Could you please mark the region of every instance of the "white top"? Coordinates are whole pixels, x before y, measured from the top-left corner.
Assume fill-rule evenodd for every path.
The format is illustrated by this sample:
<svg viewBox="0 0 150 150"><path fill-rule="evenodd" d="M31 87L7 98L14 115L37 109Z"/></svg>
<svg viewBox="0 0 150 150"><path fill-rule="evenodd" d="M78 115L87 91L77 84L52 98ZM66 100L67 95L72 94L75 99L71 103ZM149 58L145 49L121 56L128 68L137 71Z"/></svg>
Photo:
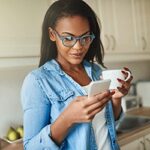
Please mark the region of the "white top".
<svg viewBox="0 0 150 150"><path fill-rule="evenodd" d="M108 130L106 123L105 112L105 106L104 109L97 114L95 116L93 120L92 119L92 124L94 131L96 142L98 149L99 150L111 150L111 145L109 137ZM87 93L88 88L88 84L87 86L83 86L84 89Z"/></svg>

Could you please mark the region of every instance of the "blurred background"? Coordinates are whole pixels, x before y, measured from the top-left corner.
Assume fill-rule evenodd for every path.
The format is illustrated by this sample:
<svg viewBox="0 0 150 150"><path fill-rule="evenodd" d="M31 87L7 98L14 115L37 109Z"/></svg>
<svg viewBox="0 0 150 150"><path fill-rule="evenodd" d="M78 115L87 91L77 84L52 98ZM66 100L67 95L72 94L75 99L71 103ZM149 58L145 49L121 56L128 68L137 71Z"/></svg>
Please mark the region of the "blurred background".
<svg viewBox="0 0 150 150"><path fill-rule="evenodd" d="M53 1L54 0L0 0L0 137L3 138L6 134L7 131L10 126L16 127L22 125L23 115L21 106L20 93L22 83L26 75L33 69L38 67L40 51L41 29L43 19L46 11ZM123 100L125 101L124 108L127 113L132 109L132 103L125 102L134 99L138 103L135 107L139 113L142 105L142 112L146 106L146 111L150 116L150 93L149 95L150 87L150 0L85 0L95 11L100 20L102 33L101 37L105 48L105 57L104 61L108 69L120 69L123 67L129 67L134 77L132 88L128 96ZM144 147L146 150L150 150L150 141L147 145L144 140L149 132L148 140L150 140L150 125L144 130L136 131L134 138L129 133L120 135L120 144L123 150L130 148L133 150L137 148L133 146L141 144L140 138L144 142ZM127 137L130 141L122 142L121 139ZM143 144L142 143L139 147L143 148ZM125 147L126 143L131 145ZM132 142L137 144L130 144L131 140ZM146 99L143 95L147 95ZM142 113L137 115L142 116ZM138 84L138 90L136 89ZM127 107L129 104L131 107ZM139 134L142 136L137 136Z"/></svg>

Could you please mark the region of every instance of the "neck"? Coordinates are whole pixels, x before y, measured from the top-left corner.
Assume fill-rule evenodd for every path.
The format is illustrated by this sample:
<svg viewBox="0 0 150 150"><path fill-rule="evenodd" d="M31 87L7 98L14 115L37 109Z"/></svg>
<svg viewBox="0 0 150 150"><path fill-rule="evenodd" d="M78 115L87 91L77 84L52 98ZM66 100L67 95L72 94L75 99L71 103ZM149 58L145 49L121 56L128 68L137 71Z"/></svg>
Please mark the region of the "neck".
<svg viewBox="0 0 150 150"><path fill-rule="evenodd" d="M60 61L56 59L56 61L60 64L61 68L65 71L70 71L68 72L73 71L77 72L82 70L83 68L83 67L82 63L78 64L71 64L66 62Z"/></svg>

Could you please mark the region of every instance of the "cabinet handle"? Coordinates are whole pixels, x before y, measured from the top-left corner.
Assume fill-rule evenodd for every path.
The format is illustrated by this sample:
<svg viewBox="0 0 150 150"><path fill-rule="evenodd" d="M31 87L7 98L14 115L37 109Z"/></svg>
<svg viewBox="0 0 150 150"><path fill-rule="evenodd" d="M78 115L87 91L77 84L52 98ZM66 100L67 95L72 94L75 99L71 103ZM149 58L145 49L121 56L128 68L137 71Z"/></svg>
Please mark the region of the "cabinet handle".
<svg viewBox="0 0 150 150"><path fill-rule="evenodd" d="M150 139L147 138L146 141L148 141L150 144Z"/></svg>
<svg viewBox="0 0 150 150"><path fill-rule="evenodd" d="M112 50L115 50L116 45L116 41L113 35L110 35L110 36L112 39L113 43Z"/></svg>
<svg viewBox="0 0 150 150"><path fill-rule="evenodd" d="M141 144L144 149L142 150L146 150L145 145L143 141L140 141Z"/></svg>
<svg viewBox="0 0 150 150"><path fill-rule="evenodd" d="M108 36L108 35L105 34L105 38L106 38L108 45L107 43L106 50L109 50L110 44L110 40Z"/></svg>
<svg viewBox="0 0 150 150"><path fill-rule="evenodd" d="M110 44L110 40L108 36L109 35L105 35L105 37L108 43L106 49L107 50L109 50Z"/></svg>
<svg viewBox="0 0 150 150"><path fill-rule="evenodd" d="M145 37L142 37L143 45L142 49L145 50L147 46L147 43Z"/></svg>

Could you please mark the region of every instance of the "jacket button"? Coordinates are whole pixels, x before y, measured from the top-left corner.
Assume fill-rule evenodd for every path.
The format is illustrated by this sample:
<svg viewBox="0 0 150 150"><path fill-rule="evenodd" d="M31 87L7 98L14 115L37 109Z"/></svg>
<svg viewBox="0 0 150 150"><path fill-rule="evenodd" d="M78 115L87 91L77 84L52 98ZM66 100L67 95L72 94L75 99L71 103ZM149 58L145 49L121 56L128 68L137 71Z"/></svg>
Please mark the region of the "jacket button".
<svg viewBox="0 0 150 150"><path fill-rule="evenodd" d="M114 145L116 142L116 140L113 140Z"/></svg>

